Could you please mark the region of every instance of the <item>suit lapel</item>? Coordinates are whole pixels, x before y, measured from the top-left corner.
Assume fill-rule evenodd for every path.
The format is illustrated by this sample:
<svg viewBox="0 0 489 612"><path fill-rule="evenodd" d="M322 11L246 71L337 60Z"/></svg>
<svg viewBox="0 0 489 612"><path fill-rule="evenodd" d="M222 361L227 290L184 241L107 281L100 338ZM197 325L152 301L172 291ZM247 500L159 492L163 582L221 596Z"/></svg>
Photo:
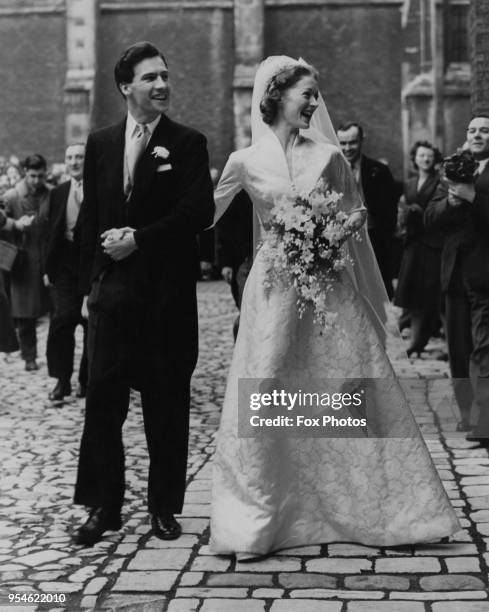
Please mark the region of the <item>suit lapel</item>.
<svg viewBox="0 0 489 612"><path fill-rule="evenodd" d="M424 200L430 197L431 193L434 189L434 185L438 180L438 176L435 174L428 177L417 192L418 199ZM418 180L416 177L416 187Z"/></svg>
<svg viewBox="0 0 489 612"><path fill-rule="evenodd" d="M489 185L489 162L488 162L480 175L477 176L476 179L475 183L478 188L488 189Z"/></svg>
<svg viewBox="0 0 489 612"><path fill-rule="evenodd" d="M171 125L170 120L163 114L153 133L149 142L136 167L133 191L131 197L131 202L144 200L154 178L158 166L163 163L171 163L170 127ZM164 160L158 159L153 153L155 147L163 147L170 151L170 157Z"/></svg>
<svg viewBox="0 0 489 612"><path fill-rule="evenodd" d="M125 134L126 118L123 121L113 127L112 133L107 145L107 162L105 165L107 182L106 184L112 193L112 198L113 205L119 208L124 199L124 169Z"/></svg>
<svg viewBox="0 0 489 612"><path fill-rule="evenodd" d="M370 184L370 167L367 158L362 154L360 164L360 177L362 188L366 200L369 192Z"/></svg>
<svg viewBox="0 0 489 612"><path fill-rule="evenodd" d="M61 185L58 190L54 195L53 202L54 208L55 206L53 221L53 226L56 230L62 225L66 218L66 212L67 206L71 185L71 181L67 181Z"/></svg>

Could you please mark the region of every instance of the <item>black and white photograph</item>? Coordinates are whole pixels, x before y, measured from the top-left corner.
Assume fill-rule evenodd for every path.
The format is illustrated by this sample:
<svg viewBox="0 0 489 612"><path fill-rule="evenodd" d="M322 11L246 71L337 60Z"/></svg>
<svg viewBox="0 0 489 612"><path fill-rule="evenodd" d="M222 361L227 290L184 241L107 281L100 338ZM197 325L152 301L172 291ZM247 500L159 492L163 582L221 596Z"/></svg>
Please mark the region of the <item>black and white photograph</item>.
<svg viewBox="0 0 489 612"><path fill-rule="evenodd" d="M489 0L0 0L0 276L0 611L213 612L489 612Z"/></svg>

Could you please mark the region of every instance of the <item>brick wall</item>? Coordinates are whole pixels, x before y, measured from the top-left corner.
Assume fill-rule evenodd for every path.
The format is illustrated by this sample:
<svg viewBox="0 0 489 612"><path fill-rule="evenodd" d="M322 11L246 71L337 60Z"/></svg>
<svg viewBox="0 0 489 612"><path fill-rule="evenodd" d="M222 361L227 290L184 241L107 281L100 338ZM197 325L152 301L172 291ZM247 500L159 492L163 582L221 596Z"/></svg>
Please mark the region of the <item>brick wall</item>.
<svg viewBox="0 0 489 612"><path fill-rule="evenodd" d="M64 13L22 16L18 15L0 15L0 39L2 43L2 52L0 59L0 154L14 153L22 157L34 152L39 152L46 156L48 163L64 158L64 118L63 89L66 71L66 51Z"/></svg>
<svg viewBox="0 0 489 612"><path fill-rule="evenodd" d="M303 56L317 66L321 73L321 86L335 123L352 118L359 120L365 125L367 135L366 152L374 156L388 158L395 174L401 175L402 157L400 107L402 40L399 5L391 1L381 5L327 3L323 6L270 6L266 9L265 54L284 53L295 56ZM113 82L113 66L121 50L136 40L149 39L162 48L169 62L173 87L172 117L202 130L208 137L212 165L221 168L233 146L233 13L231 8L165 8L133 10L106 0L102 3L98 23L94 126L99 127L113 122L124 113L124 106ZM0 98L0 151L16 150L21 156L39 147L51 159L62 156L64 145L63 89L66 67L64 3L53 0L50 5L57 7L57 13L8 16L0 12L0 38L10 53L0 56L0 77L3 83ZM0 7L19 7L15 0L0 0ZM37 6L49 5L49 0L42 0Z"/></svg>
<svg viewBox="0 0 489 612"><path fill-rule="evenodd" d="M471 11L472 64L473 68L472 78L471 95L472 108L474 112L489 113L489 5L487 0L472 0Z"/></svg>
<svg viewBox="0 0 489 612"><path fill-rule="evenodd" d="M394 173L400 177L402 173L401 86L402 33L399 7L388 6L312 7L271 7L266 10L265 49L266 55L284 53L294 56L302 56L317 67L320 73L320 87L335 125L347 120L356 120L364 125L367 136L364 153L377 157L387 158Z"/></svg>
<svg viewBox="0 0 489 612"><path fill-rule="evenodd" d="M113 76L113 67L122 49L136 40L149 40L162 50L169 64L172 89L171 117L203 131L208 139L212 165L222 168L232 147L233 139L233 114L232 91L233 62L232 58L233 40L232 11L219 9L196 10L142 11L127 13L123 11L103 14L99 20L98 47L98 67L96 83L96 111L95 122L98 127L112 122L125 111L123 102L115 87Z"/></svg>

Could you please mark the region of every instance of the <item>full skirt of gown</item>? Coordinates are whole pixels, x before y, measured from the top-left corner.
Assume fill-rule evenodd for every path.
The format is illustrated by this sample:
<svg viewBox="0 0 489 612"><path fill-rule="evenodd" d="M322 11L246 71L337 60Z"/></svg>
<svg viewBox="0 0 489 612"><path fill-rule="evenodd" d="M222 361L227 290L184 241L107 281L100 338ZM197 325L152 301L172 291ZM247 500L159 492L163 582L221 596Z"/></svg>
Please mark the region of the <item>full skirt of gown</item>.
<svg viewBox="0 0 489 612"><path fill-rule="evenodd" d="M388 546L437 540L459 530L460 526L383 346L367 312L366 304L346 271L328 294L328 309L338 313L335 327L321 330L309 310L299 318L295 289L277 286L270 291L265 289L266 264L260 251L250 272L243 296L239 332L230 369L213 466L211 518L211 548L215 553L257 556L288 547L333 542L352 542L376 546ZM312 379L364 378L382 380L371 415L379 424L397 422L405 435L369 438L273 437L239 438L238 433L238 379L277 378L298 389Z"/></svg>

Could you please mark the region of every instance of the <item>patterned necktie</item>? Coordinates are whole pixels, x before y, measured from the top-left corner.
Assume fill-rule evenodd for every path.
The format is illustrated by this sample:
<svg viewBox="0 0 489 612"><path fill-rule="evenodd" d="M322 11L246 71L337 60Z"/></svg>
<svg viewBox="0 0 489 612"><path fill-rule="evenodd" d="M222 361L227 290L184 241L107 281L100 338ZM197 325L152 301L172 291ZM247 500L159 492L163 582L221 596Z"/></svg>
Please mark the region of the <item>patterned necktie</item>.
<svg viewBox="0 0 489 612"><path fill-rule="evenodd" d="M132 138L126 154L128 177L128 184L125 189L126 194L129 195L133 187L136 168L139 160L147 145L149 138L149 132L147 124L137 124L134 134Z"/></svg>

